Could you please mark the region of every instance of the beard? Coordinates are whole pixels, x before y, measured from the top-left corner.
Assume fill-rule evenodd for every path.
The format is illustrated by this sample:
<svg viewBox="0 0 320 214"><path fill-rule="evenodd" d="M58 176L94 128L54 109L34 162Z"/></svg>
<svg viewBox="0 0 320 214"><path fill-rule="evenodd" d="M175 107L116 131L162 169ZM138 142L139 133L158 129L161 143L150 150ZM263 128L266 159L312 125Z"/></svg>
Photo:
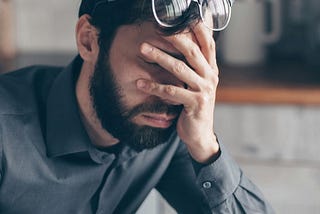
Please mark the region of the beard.
<svg viewBox="0 0 320 214"><path fill-rule="evenodd" d="M120 85L118 85L112 71L106 52L101 49L96 65L94 73L90 81L90 94L92 103L96 113L96 115L102 126L102 127L114 137L120 140L120 142L128 145L136 151L141 151L145 149L150 149L168 141L171 134L175 129L177 120L174 120L171 126L165 129L138 125L132 122L132 119L139 114L144 112L155 113L165 113L169 115L179 115L182 109L182 106L172 105L165 103L159 98L151 95L145 102L129 109L124 103L124 93Z"/></svg>

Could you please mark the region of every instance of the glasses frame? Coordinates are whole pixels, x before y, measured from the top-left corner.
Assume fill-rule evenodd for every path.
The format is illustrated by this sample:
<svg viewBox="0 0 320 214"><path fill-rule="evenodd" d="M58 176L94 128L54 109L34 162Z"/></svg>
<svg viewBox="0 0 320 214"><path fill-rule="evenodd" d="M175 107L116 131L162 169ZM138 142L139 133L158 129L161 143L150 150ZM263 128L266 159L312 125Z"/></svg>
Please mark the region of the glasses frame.
<svg viewBox="0 0 320 214"><path fill-rule="evenodd" d="M219 28L213 28L207 25L202 12L202 4L203 0L190 0L190 2L189 7L193 1L194 2L197 3L201 18L202 22L204 23L207 28L213 31L221 31L225 29L228 25L230 21L231 17L232 10L231 10L234 0L224 0L222 1L227 1L228 7L228 9L230 12L228 16L227 22L226 23L223 27ZM152 8L154 17L159 25L163 27L169 28L177 26L178 25L172 25L162 22L157 15L155 7L155 1L158 1L156 0L152 0Z"/></svg>

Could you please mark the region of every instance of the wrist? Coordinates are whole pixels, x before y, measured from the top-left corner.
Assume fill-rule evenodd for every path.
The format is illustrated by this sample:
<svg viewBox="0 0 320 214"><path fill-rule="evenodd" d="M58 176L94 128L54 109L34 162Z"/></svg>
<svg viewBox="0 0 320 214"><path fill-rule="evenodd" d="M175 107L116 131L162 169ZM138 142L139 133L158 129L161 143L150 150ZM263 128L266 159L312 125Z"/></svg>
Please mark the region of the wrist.
<svg viewBox="0 0 320 214"><path fill-rule="evenodd" d="M215 135L213 135L213 137L209 140L206 141L202 143L200 142L201 143L188 144L192 146L189 146L187 145L189 152L192 158L197 162L202 164L206 164L211 162L217 158L219 156L220 152L220 147L217 141L217 139Z"/></svg>

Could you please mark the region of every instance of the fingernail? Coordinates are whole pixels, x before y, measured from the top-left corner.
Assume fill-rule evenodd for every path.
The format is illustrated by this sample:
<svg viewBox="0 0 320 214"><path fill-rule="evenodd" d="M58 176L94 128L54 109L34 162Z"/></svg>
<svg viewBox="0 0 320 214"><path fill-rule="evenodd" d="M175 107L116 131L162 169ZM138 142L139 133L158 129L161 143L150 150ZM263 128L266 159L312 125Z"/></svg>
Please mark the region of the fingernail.
<svg viewBox="0 0 320 214"><path fill-rule="evenodd" d="M143 54L147 54L153 50L153 47L150 45L146 43L143 43L141 46L141 51Z"/></svg>

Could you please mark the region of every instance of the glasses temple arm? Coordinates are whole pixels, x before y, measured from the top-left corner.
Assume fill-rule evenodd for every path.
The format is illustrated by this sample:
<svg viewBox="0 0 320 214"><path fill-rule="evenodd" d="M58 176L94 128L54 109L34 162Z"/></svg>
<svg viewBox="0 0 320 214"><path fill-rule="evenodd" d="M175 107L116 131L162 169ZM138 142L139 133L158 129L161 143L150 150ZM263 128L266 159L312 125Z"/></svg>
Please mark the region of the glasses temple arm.
<svg viewBox="0 0 320 214"><path fill-rule="evenodd" d="M228 0L229 3L231 7L232 7L235 1L236 0Z"/></svg>

